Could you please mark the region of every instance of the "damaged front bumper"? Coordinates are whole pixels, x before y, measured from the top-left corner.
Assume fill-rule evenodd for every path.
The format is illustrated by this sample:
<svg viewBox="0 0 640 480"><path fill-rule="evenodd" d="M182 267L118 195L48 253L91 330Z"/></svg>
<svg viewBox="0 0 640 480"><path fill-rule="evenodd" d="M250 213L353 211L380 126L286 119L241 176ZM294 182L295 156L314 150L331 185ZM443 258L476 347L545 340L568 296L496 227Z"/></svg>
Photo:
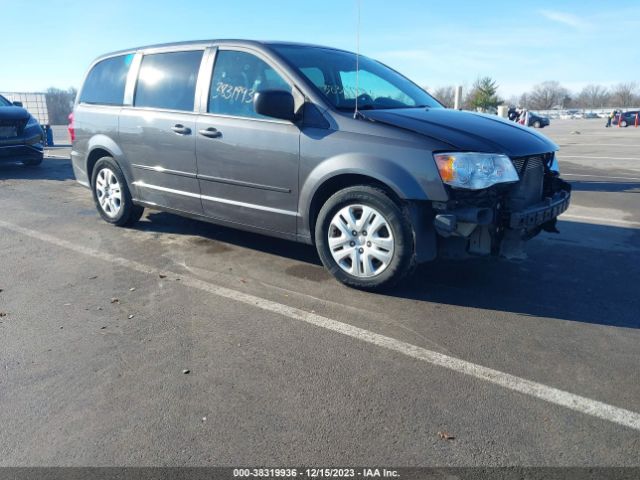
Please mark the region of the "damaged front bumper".
<svg viewBox="0 0 640 480"><path fill-rule="evenodd" d="M524 243L542 231L557 232L556 225L557 217L568 209L571 198L571 186L554 174L546 173L541 190L540 200L526 205L512 199L522 193L517 186L509 188L505 186L465 195L449 202L434 204L435 213L433 224L438 235L438 255L442 257L463 258L472 255L486 255L493 254L512 259L525 258Z"/></svg>
<svg viewBox="0 0 640 480"><path fill-rule="evenodd" d="M568 209L571 195L569 190L562 190L555 193L553 197L546 199L539 204L534 205L522 211L512 213L509 218L509 229L524 229L528 230L551 222Z"/></svg>

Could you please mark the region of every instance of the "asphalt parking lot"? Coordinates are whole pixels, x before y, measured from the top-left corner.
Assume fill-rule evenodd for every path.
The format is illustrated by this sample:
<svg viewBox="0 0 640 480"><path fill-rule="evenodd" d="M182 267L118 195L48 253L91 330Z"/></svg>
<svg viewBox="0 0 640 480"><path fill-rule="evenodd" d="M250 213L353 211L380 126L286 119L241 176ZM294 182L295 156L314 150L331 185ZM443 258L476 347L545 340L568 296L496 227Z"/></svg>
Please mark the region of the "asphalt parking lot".
<svg viewBox="0 0 640 480"><path fill-rule="evenodd" d="M412 278L386 294L363 293L341 286L324 271L313 248L150 211L135 228L117 229L100 220L87 190L75 183L65 147L52 150L40 169L29 169L16 165L0 165L0 405L0 466L157 465L385 465L408 466L545 465L640 466L640 129L603 128L604 120L556 121L543 131L560 145L561 170L574 187L572 206L559 223L560 235L544 233L530 242L527 261L513 262L481 259L464 262L438 262L422 266Z"/></svg>

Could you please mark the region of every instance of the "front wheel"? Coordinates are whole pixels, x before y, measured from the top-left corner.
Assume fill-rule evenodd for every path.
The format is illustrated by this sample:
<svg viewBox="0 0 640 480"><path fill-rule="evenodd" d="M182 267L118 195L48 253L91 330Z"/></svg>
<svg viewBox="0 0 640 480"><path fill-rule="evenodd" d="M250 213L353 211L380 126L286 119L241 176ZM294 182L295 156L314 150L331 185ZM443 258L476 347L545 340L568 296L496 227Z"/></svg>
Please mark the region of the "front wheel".
<svg viewBox="0 0 640 480"><path fill-rule="evenodd" d="M624 121L620 122L621 127L623 127L625 128L629 125L628 124L627 122L623 120Z"/></svg>
<svg viewBox="0 0 640 480"><path fill-rule="evenodd" d="M38 166L42 164L43 160L43 155L38 156L30 158L22 161L23 165L29 167Z"/></svg>
<svg viewBox="0 0 640 480"><path fill-rule="evenodd" d="M134 205L124 175L116 162L110 157L104 157L98 160L93 170L91 186L96 207L102 218L107 222L117 226L128 226L133 224L139 220L143 213L144 209L140 206Z"/></svg>
<svg viewBox="0 0 640 480"><path fill-rule="evenodd" d="M319 212L315 230L316 247L323 264L336 279L349 286L366 290L376 290L393 285L410 272L414 264L414 253L412 229L408 219L401 209L387 194L384 190L371 186L361 185L347 188L338 192L328 199Z"/></svg>
<svg viewBox="0 0 640 480"><path fill-rule="evenodd" d="M541 128L542 126L542 125L540 121L536 121L533 123L533 127L536 128Z"/></svg>

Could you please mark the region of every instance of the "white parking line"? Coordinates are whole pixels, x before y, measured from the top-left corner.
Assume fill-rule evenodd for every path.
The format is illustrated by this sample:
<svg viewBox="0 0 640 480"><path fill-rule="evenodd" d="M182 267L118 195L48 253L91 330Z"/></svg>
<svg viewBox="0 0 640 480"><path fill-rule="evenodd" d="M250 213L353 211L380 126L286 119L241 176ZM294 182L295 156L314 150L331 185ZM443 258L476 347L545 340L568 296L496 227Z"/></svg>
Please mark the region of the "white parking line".
<svg viewBox="0 0 640 480"><path fill-rule="evenodd" d="M563 172L561 175L564 177L566 176L581 177L589 177L601 179L614 179L629 180L640 181L640 177L633 177L611 176L595 175L579 174L575 174Z"/></svg>
<svg viewBox="0 0 640 480"><path fill-rule="evenodd" d="M589 146L593 146L614 147L640 147L640 144L635 144L613 143L615 144L609 143L561 143L560 146L563 147L568 147Z"/></svg>
<svg viewBox="0 0 640 480"><path fill-rule="evenodd" d="M640 161L640 157L625 157L613 156L615 157L607 156L596 156L576 155L572 156L568 155L559 154L559 159L561 160L564 158L572 158L595 159L600 159L623 160L635 160Z"/></svg>
<svg viewBox="0 0 640 480"><path fill-rule="evenodd" d="M631 221L609 218L586 216L577 215L569 214L562 214L558 219L563 220L584 222L585 221L591 223L603 225L623 226L628 227L635 227L640 228L640 222Z"/></svg>
<svg viewBox="0 0 640 480"><path fill-rule="evenodd" d="M236 290L216 285L188 275L167 271L161 271L152 266L73 243L66 240L0 220L0 227L60 247L107 262L146 274L163 274L182 278L180 284L306 323L384 348L424 362L470 376L565 408L640 431L640 413L631 411L555 388L457 358L410 344L313 313Z"/></svg>

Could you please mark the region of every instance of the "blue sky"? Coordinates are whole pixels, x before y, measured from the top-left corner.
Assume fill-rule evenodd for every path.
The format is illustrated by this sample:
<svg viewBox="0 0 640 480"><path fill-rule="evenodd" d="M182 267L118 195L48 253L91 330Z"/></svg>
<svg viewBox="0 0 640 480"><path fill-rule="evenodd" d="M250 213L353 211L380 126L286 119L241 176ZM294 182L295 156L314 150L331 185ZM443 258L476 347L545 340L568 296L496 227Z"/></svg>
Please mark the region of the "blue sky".
<svg viewBox="0 0 640 480"><path fill-rule="evenodd" d="M471 84L477 76L491 76L499 82L501 94L506 97L529 89L536 83L553 78L574 91L589 83L613 84L623 81L640 81L640 0L501 1L361 0L361 52L389 64L422 85L433 87L451 84ZM295 1L291 0L185 0L181 1L113 0L106 1L70 0L30 0L27 14L23 1L0 0L0 91L40 91L50 86L60 87L79 86L85 70L92 59L103 53L133 46L181 40L215 38L243 38L300 41L335 46L351 50L356 48L356 0Z"/></svg>

